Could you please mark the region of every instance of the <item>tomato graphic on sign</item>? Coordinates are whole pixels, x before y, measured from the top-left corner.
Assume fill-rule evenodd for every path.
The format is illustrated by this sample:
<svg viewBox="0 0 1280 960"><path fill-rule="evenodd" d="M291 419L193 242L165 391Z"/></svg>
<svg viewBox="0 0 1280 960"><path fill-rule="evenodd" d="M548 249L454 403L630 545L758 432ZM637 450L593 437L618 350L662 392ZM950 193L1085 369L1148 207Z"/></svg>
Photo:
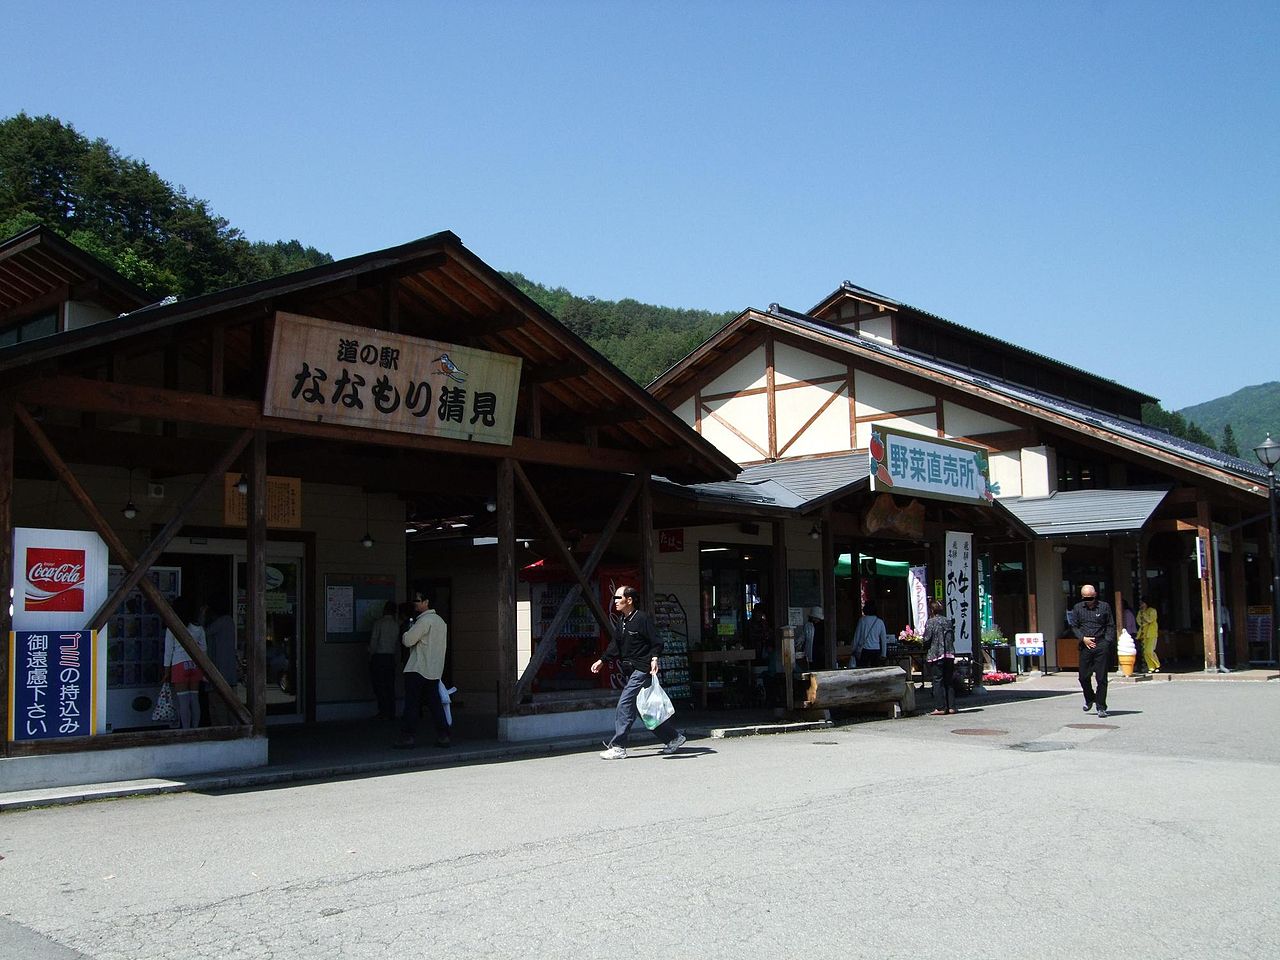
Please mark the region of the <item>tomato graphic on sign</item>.
<svg viewBox="0 0 1280 960"><path fill-rule="evenodd" d="M885 461L886 451L880 431L873 429L870 436L869 451L871 462L871 469L875 476L877 483L890 487L894 485Z"/></svg>

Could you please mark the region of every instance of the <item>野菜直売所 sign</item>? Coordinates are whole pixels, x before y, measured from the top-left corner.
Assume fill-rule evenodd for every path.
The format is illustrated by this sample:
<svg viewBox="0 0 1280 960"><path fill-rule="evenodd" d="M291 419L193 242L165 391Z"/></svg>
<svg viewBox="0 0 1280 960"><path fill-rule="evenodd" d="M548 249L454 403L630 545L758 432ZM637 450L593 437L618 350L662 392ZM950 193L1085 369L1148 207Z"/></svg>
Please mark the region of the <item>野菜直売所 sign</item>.
<svg viewBox="0 0 1280 960"><path fill-rule="evenodd" d="M265 416L340 424L446 438L510 445L512 441L522 358L472 348L277 311L264 409Z"/></svg>
<svg viewBox="0 0 1280 960"><path fill-rule="evenodd" d="M897 492L917 494L932 498L979 503L990 502L999 492L998 484L990 482L988 453L979 447L908 432L875 424L872 428L869 446L871 490L879 492Z"/></svg>

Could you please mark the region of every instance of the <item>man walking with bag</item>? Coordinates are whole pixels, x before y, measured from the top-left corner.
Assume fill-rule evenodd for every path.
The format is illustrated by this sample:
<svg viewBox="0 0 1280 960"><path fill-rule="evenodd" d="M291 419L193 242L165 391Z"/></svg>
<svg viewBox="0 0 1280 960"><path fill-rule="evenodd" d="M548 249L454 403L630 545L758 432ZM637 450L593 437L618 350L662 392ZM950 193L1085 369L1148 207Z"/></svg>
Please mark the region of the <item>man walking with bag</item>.
<svg viewBox="0 0 1280 960"><path fill-rule="evenodd" d="M425 701L434 725L436 736L435 745L444 749L450 746L450 728L440 694L441 682L446 656L448 628L444 621L430 606L430 599L422 590L414 593L414 610L416 617L401 641L410 652L403 671L405 688L404 710L402 718L402 738L391 745L397 748L411 748L417 744L416 733L421 704Z"/></svg>
<svg viewBox="0 0 1280 960"><path fill-rule="evenodd" d="M591 665L591 673L599 673L603 667L605 657L617 657L620 661L625 682L618 701L615 722L615 732L600 757L607 760L625 759L628 733L638 716L636 701L640 691L648 686L657 675L663 646L648 615L636 608L637 589L630 586L619 586L614 593L613 602L615 613L621 618L614 622L612 638L602 657ZM668 718L651 731L664 743L663 753L674 754L686 741L684 734L675 729L672 719Z"/></svg>

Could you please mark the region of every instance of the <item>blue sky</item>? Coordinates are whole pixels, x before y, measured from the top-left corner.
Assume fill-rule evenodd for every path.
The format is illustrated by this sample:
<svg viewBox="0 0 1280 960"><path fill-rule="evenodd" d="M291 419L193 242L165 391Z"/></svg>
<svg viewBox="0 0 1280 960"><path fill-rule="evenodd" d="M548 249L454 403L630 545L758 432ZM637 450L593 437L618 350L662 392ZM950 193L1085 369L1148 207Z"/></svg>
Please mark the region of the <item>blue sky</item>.
<svg viewBox="0 0 1280 960"><path fill-rule="evenodd" d="M54 114L187 188L255 240L298 239L343 258L449 228L490 265L581 294L725 311L777 303L807 310L845 279L1156 395L1174 409L1280 377L1280 241L1280 3L803 2L249 3L41 3L5 6L6 40L0 62L0 113Z"/></svg>

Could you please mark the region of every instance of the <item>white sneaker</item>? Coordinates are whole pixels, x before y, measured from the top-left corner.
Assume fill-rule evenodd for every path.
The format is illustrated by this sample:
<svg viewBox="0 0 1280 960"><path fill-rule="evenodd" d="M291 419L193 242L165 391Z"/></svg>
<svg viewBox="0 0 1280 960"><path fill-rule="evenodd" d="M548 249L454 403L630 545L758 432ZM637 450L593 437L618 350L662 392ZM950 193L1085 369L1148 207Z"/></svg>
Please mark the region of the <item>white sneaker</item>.
<svg viewBox="0 0 1280 960"><path fill-rule="evenodd" d="M609 760L624 759L627 755L626 748L618 746L610 746L599 754L601 759Z"/></svg>
<svg viewBox="0 0 1280 960"><path fill-rule="evenodd" d="M686 736L681 732L677 732L676 736L662 748L662 753L670 755L676 753L681 746L685 744L686 740Z"/></svg>

